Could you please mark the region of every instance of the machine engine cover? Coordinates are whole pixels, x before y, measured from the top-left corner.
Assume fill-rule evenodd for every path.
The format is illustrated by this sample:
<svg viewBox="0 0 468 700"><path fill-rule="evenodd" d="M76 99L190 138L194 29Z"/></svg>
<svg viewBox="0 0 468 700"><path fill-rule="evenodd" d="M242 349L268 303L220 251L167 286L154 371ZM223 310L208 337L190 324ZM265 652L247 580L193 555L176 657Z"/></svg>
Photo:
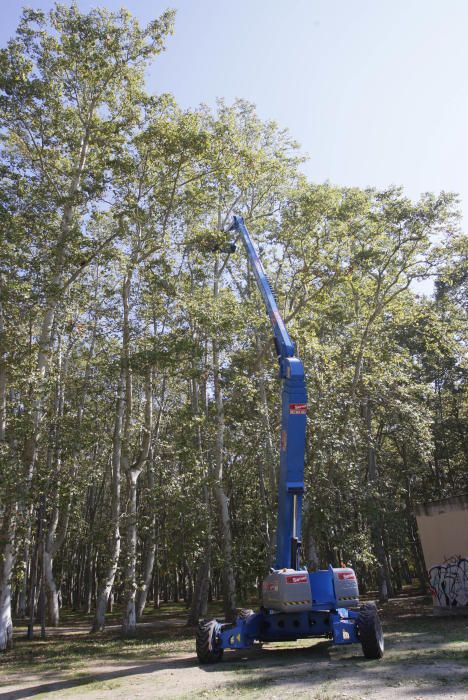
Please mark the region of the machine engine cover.
<svg viewBox="0 0 468 700"><path fill-rule="evenodd" d="M333 568L334 588L338 607L353 607L359 605L359 593L357 579L354 570L350 568Z"/></svg>
<svg viewBox="0 0 468 700"><path fill-rule="evenodd" d="M273 610L283 612L293 612L307 611L312 609L312 599L309 575L305 570L297 571L290 569L282 569L270 573L264 580L262 585L263 603L264 607Z"/></svg>

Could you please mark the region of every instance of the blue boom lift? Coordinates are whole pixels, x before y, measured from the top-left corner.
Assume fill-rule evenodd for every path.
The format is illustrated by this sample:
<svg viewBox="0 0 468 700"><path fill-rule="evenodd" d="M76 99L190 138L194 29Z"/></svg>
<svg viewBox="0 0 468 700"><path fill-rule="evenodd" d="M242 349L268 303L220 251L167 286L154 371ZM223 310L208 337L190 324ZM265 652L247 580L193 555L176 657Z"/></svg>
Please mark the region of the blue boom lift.
<svg viewBox="0 0 468 700"><path fill-rule="evenodd" d="M216 619L200 622L197 632L196 647L199 663L213 663L221 660L224 649L245 649L257 642L288 641L311 637L325 637L340 645L360 642L365 657L376 660L383 656L384 646L383 634L376 606L372 604L359 605L359 593L355 572L350 568L332 568L310 572L300 564L302 499L304 491L304 462L307 398L303 364L295 354L295 345L288 334L264 269L242 217L235 216L230 231L235 231L242 240L271 322L279 364L279 374L282 381L282 400L279 485L277 520L276 563L262 583L262 606L258 613L248 610L242 610L234 622L223 622Z"/></svg>

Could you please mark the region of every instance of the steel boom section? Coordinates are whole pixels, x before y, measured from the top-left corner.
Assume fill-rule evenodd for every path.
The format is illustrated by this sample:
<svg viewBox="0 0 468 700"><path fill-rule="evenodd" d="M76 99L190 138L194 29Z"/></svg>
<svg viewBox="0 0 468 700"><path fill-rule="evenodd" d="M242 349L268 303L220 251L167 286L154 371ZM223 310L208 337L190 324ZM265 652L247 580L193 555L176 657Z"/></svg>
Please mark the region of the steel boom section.
<svg viewBox="0 0 468 700"><path fill-rule="evenodd" d="M300 565L301 521L302 511L302 497L304 490L304 463L306 424L307 396L303 365L300 359L295 356L295 346L288 333L280 313L268 279L246 226L242 217L235 216L231 228L240 234L258 286L264 301L273 330L282 380L282 400L279 483L278 488L278 505L275 567L279 569L284 567L298 570Z"/></svg>

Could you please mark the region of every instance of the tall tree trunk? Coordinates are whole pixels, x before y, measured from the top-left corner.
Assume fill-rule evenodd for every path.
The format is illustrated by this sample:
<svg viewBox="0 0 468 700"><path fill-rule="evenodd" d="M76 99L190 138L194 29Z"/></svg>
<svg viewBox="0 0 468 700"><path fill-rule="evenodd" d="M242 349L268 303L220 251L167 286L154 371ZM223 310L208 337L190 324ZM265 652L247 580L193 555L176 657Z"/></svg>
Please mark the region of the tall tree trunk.
<svg viewBox="0 0 468 700"><path fill-rule="evenodd" d="M156 505L154 501L155 476L154 469L154 446L149 453L147 461L147 474L149 494L148 502L150 510L150 519L148 531L144 547L142 567L142 578L136 594L136 605L137 619L141 618L147 601L148 595L153 578L153 572L156 559ZM161 398L153 432L153 445L157 445L160 431L166 396L166 377L163 377L161 388Z"/></svg>
<svg viewBox="0 0 468 700"><path fill-rule="evenodd" d="M220 373L220 358L218 339L212 338L212 351L214 386L216 410L216 432L214 468L214 494L218 507L220 522L222 543L223 565L224 612L227 620L235 619L236 611L236 599L232 544L232 536L228 497L224 489L223 478L224 444L225 421L224 416L223 396ZM219 263L217 258L215 265L214 284L214 297L216 302L219 294Z"/></svg>
<svg viewBox="0 0 468 700"><path fill-rule="evenodd" d="M189 625L194 625L198 624L199 620L207 616L211 558L211 545L209 541L205 544L200 562L199 560L189 615L187 621Z"/></svg>
<svg viewBox="0 0 468 700"><path fill-rule="evenodd" d="M112 495L111 500L111 540L109 548L107 569L97 597L95 616L92 627L93 632L102 631L105 626L105 616L114 582L119 560L121 547L120 526L121 455L122 445L122 429L125 406L125 372L122 366L118 386L113 438L113 448L111 468L112 475L111 482Z"/></svg>
<svg viewBox="0 0 468 700"><path fill-rule="evenodd" d="M387 601L389 597L393 597L393 588L383 540L383 530L382 515L379 508L375 508L375 503L371 502L369 510L370 516L370 525L371 537L374 553L378 563L379 599L383 602ZM366 427L368 475L369 484L375 487L378 481L378 474L376 454L372 436L372 407L370 398L366 398L363 402L363 409Z"/></svg>
<svg viewBox="0 0 468 700"><path fill-rule="evenodd" d="M58 591L53 572L53 561L55 556L65 539L68 523L69 503L66 504L61 520L61 526L58 531L59 520L61 514L58 502L59 494L54 489L50 495L55 501L52 508L52 515L48 527L43 535L43 541L41 549L42 567L42 576L46 591L48 618L49 624L56 627L59 623L59 612ZM54 413L49 432L49 443L47 453L47 461L49 480L54 479L54 483L58 483L62 465L61 456L61 422L63 418L65 377L67 373L67 357L62 364L61 339L59 335L59 345L57 354L58 372L58 380L57 391L54 404ZM46 491L51 491L50 486Z"/></svg>
<svg viewBox="0 0 468 700"><path fill-rule="evenodd" d="M155 485L155 477L152 463L153 459L150 449L149 459L147 461L147 478L149 494L148 502L150 510L148 530L144 544L142 562L141 580L136 593L136 614L137 620L141 619L147 602L148 596L153 578L153 574L156 557L156 513L153 502L154 489ZM157 423L159 426L159 418Z"/></svg>
<svg viewBox="0 0 468 700"><path fill-rule="evenodd" d="M16 530L16 506L10 506L5 509L0 536L3 557L0 560L0 651L4 651L11 648L13 640L13 628L11 612L11 578L15 559L14 550L14 545Z"/></svg>
<svg viewBox="0 0 468 700"><path fill-rule="evenodd" d="M87 130L81 141L72 179L68 191L68 200L64 207L60 228L60 234L54 251L53 272L50 286L55 292L46 300L45 309L40 328L36 369L39 382L33 391L32 406L32 418L29 433L25 438L22 455L23 475L24 480L21 499L19 505L19 514L27 528L30 518L31 510L26 504L34 472L38 446L39 433L43 415L43 395L46 390L45 380L48 373L50 355L53 343L53 327L57 308L61 298L57 291L62 286L64 264L67 250L67 241L71 229L75 205L74 200L79 187L87 156L89 136ZM4 564L4 576L0 577L0 601L11 601L10 581L10 574L6 573L8 562L12 561L12 552L15 544L8 535L4 545L5 549L0 553L0 557ZM14 538L15 529L10 531Z"/></svg>
<svg viewBox="0 0 468 700"><path fill-rule="evenodd" d="M422 547L417 527L416 520L414 513L412 498L412 492L409 474L410 474L407 459L406 447L403 443L401 452L402 452L406 477L405 507L408 536L413 554L416 572L422 592L427 592L428 588L428 574L426 569Z"/></svg>
<svg viewBox="0 0 468 700"><path fill-rule="evenodd" d="M7 351L5 338L4 315L2 302L3 284L2 276L0 273L0 443L4 442L6 438L7 405L6 401L7 397L7 368L6 363Z"/></svg>
<svg viewBox="0 0 468 700"><path fill-rule="evenodd" d="M0 651L8 649L12 646L13 629L11 611L11 577L14 564L14 544L16 525L16 506L5 507L0 534ZM6 441L6 394L7 386L6 363L6 349L4 339L4 322L3 309L0 296L0 444Z"/></svg>
<svg viewBox="0 0 468 700"><path fill-rule="evenodd" d="M187 621L189 625L197 625L200 619L207 616L209 584L211 565L211 548L212 528L211 505L208 484L208 473L204 457L202 434L200 424L197 420L196 427L196 448L203 473L203 485L202 490L206 521L206 534L203 544L203 550L197 568L189 615ZM191 405L193 417L198 417L200 410L200 388L194 360L192 366L193 374L191 390Z"/></svg>
<svg viewBox="0 0 468 700"><path fill-rule="evenodd" d="M152 518L148 534L143 553L142 580L136 594L136 614L137 620L141 618L145 608L152 579L156 557L155 524L155 518Z"/></svg>
<svg viewBox="0 0 468 700"><path fill-rule="evenodd" d="M31 524L29 521L26 532L25 541L23 552L24 571L23 580L18 595L16 608L17 616L22 619L26 618L27 610L27 582L30 577L30 554L31 530Z"/></svg>
<svg viewBox="0 0 468 700"><path fill-rule="evenodd" d="M123 330L122 363L125 373L125 387L126 403L125 419L123 431L123 445L121 462L127 478L128 492L126 543L126 561L124 582L126 606L122 622L122 632L129 636L136 632L136 592L137 588L136 575L137 535L137 488L138 480L149 453L151 442L152 420L152 368L148 366L145 381L145 422L141 451L135 462L131 463L129 454L130 448L129 442L133 408L133 393L132 374L130 364L130 295L136 256L133 256L128 267L122 290L123 310Z"/></svg>
<svg viewBox="0 0 468 700"><path fill-rule="evenodd" d="M65 540L68 527L70 504L69 502L65 504L64 510L60 511L59 507L54 508L52 517L45 539L43 551L43 563L47 602L48 623L53 626L58 626L59 622L60 609L59 602L59 593L53 572L53 564L54 558L62 546Z"/></svg>
<svg viewBox="0 0 468 700"><path fill-rule="evenodd" d="M43 562L47 601L48 620L50 625L55 626L59 624L60 607L59 602L59 593L53 573L53 560L63 545L67 533L71 503L71 495L69 494L66 502L61 510L58 505L54 506L49 526L45 535L44 558ZM94 355L97 327L97 317L95 316L90 343L90 347L83 379L83 391L78 405L76 425L76 433L78 437L74 442L71 458L72 470L72 481L78 469L78 457L81 446L81 433L84 411L91 374L91 361ZM65 390L65 381L67 373L69 353L67 351L63 367L59 358L60 366L58 395L56 408L57 424L54 440L56 459L55 467L57 478L61 470L62 459L61 454L58 423L63 417Z"/></svg>
<svg viewBox="0 0 468 700"><path fill-rule="evenodd" d="M128 487L128 518L126 543L127 565L125 575L125 587L126 607L122 624L122 630L125 635L133 635L136 631L136 592L137 588L136 573L137 545L137 483L143 467L148 457L151 441L153 411L152 406L153 401L152 392L152 368L148 367L145 381L145 415L144 434L141 449L137 459L126 471Z"/></svg>
<svg viewBox="0 0 468 700"><path fill-rule="evenodd" d="M265 531L266 543L269 554L270 563L274 562L276 541L275 528L271 523L271 517L272 505L275 501L277 492L277 469L278 459L275 453L272 439L265 379L264 354L264 348L258 332L255 337L256 345L257 373L260 402L260 417L262 425L264 440L264 447L263 458L257 459L257 465L259 476L260 495L264 506L263 510L265 521ZM268 490L265 483L265 471L268 479Z"/></svg>
<svg viewBox="0 0 468 700"><path fill-rule="evenodd" d="M136 608L135 604L136 592L136 559L137 537L137 484L140 472L135 469L128 469L126 473L128 492L127 515L126 550L125 585L124 595L125 597L125 609L122 622L122 631L125 636L133 636L136 632Z"/></svg>
<svg viewBox="0 0 468 700"><path fill-rule="evenodd" d="M68 250L67 244L73 221L75 206L74 201L79 190L81 179L86 162L89 144L89 136L87 130L80 143L80 149L75 166L73 175L67 195L67 201L64 207L60 227L60 234L53 255L53 273L50 286L54 291L46 300L44 314L42 318L40 334L38 345L37 363L38 383L33 401L32 424L30 432L25 440L23 454L23 461L27 485L31 483L34 470L38 445L39 431L43 415L43 394L45 390L45 380L48 374L50 355L53 343L53 327L58 306L62 298L58 290L62 287L64 275L64 266Z"/></svg>

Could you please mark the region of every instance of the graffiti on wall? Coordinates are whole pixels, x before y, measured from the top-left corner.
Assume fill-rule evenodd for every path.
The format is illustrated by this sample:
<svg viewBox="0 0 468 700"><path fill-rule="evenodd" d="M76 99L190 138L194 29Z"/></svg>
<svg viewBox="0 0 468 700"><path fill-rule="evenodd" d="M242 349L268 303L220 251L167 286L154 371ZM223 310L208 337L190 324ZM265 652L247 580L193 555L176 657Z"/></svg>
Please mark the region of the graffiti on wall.
<svg viewBox="0 0 468 700"><path fill-rule="evenodd" d="M429 571L429 576L432 595L435 603L442 607L468 606L468 559L460 556L454 556L447 560L442 564L433 566Z"/></svg>

